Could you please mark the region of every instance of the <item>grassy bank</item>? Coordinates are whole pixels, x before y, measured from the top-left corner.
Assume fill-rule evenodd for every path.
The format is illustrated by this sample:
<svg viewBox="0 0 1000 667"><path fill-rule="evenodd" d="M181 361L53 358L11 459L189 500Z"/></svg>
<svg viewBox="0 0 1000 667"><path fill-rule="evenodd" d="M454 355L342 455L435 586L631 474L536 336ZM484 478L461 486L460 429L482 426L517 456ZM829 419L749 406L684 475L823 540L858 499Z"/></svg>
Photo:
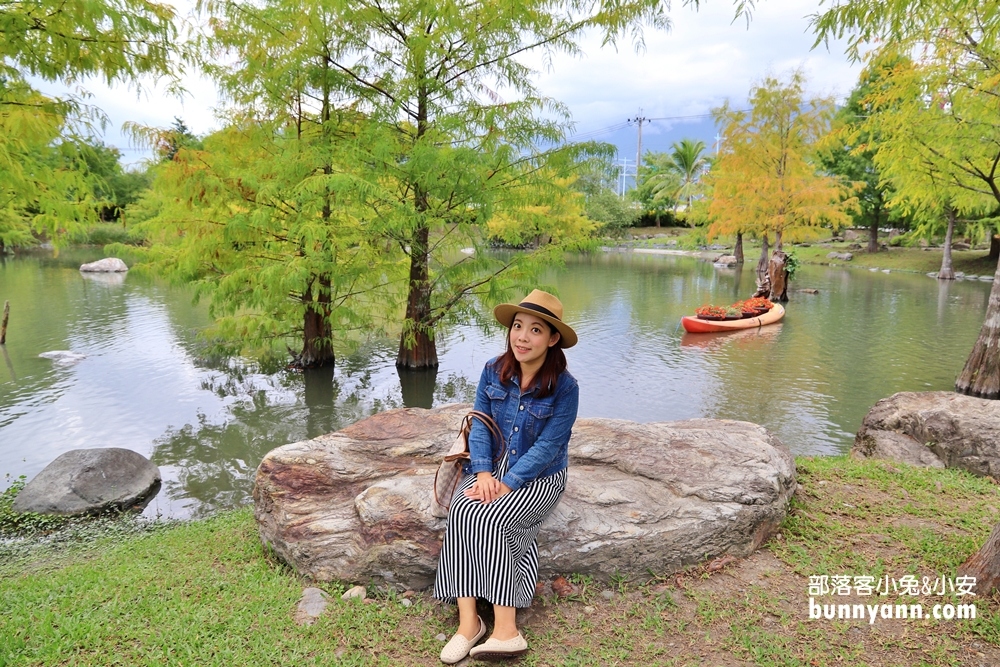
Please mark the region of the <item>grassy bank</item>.
<svg viewBox="0 0 1000 667"><path fill-rule="evenodd" d="M779 536L749 559L643 582L596 583L576 576L577 594L562 600L549 595L538 599L521 622L532 649L522 665L1000 665L1000 606L995 598L976 597L977 620L808 620L809 575L948 576L985 539L997 518L1000 495L996 484L956 471L911 468L900 464L832 457L798 459L800 486ZM454 612L419 593L408 608L395 594L377 596L372 603L340 601L343 584L323 584L335 600L315 625L300 627L292 619L304 582L262 550L250 512L245 510L128 539L116 538L60 561L37 553L0 573L0 665L435 665L442 644L435 635L454 632ZM955 597L900 598L907 603L959 602ZM824 598L823 602L868 602L872 599Z"/></svg>
<svg viewBox="0 0 1000 667"><path fill-rule="evenodd" d="M940 269L943 253L942 247L921 248L917 247L892 247L877 253L870 253L850 246L868 243L863 241L828 242L803 245L786 245L785 250L795 255L801 264L835 264L839 266L920 273L936 272ZM694 250L705 244L705 240L699 237L699 230L679 227L664 228L646 227L631 229L628 243L634 247L665 247ZM989 259L987 249L953 251L953 269L969 275L994 275L998 262ZM744 252L747 263L755 263L760 253L761 245L748 239L744 241ZM830 259L826 256L831 252L850 253L854 256L850 261ZM717 245L726 247L730 252L733 246L733 239L721 238L713 242Z"/></svg>

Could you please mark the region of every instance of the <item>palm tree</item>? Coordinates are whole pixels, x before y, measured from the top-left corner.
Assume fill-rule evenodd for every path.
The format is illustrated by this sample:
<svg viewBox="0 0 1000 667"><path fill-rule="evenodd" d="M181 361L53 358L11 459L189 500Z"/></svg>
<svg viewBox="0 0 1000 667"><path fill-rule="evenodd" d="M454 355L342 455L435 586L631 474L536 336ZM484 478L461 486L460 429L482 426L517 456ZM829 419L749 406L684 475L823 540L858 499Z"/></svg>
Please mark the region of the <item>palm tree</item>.
<svg viewBox="0 0 1000 667"><path fill-rule="evenodd" d="M654 201L673 200L675 214L680 203L684 200L689 211L694 197L700 193L702 176L709 164L710 158L704 154L705 148L704 142L684 139L679 143L674 143L665 169L651 178L654 195Z"/></svg>

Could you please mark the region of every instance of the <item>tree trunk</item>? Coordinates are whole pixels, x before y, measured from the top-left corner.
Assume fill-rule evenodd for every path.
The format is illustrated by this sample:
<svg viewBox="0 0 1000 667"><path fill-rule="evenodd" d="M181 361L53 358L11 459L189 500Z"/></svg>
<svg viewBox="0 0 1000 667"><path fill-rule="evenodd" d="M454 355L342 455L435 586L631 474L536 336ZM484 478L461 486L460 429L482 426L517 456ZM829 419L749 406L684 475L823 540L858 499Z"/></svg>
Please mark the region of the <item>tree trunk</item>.
<svg viewBox="0 0 1000 667"><path fill-rule="evenodd" d="M770 294L768 298L772 301L788 302L787 292L788 272L786 261L788 256L780 250L775 250L772 254L768 268L768 274L770 285Z"/></svg>
<svg viewBox="0 0 1000 667"><path fill-rule="evenodd" d="M991 260L996 261L1000 260L1000 234L992 234L991 237L990 248L988 258ZM0 251L2 251L2 244L0 244Z"/></svg>
<svg viewBox="0 0 1000 667"><path fill-rule="evenodd" d="M782 251L783 247L782 242L782 230L776 230L776 239L774 247L775 251Z"/></svg>
<svg viewBox="0 0 1000 667"><path fill-rule="evenodd" d="M313 294L314 290L310 290L303 298L306 303L303 331L303 349L295 362L296 366L303 368L315 368L336 363L332 345L329 318L331 313L330 302L330 279L324 276L320 278Z"/></svg>
<svg viewBox="0 0 1000 667"><path fill-rule="evenodd" d="M410 257L411 261L408 288L408 299L404 324L396 363L397 367L415 369L438 367L438 357L436 351L436 344L433 338L433 326L430 322L431 316L431 290L428 278L429 246L429 228L421 225L411 239Z"/></svg>
<svg viewBox="0 0 1000 667"><path fill-rule="evenodd" d="M1000 583L1000 524L996 524L984 545L966 561L958 567L957 572L958 576L968 576L975 577L975 587L973 591L977 597L981 599L991 593Z"/></svg>
<svg viewBox="0 0 1000 667"><path fill-rule="evenodd" d="M877 253L879 249L878 243L879 217L880 208L876 206L873 212L874 214L870 229L868 248L868 253Z"/></svg>
<svg viewBox="0 0 1000 667"><path fill-rule="evenodd" d="M1000 263L995 272L985 317L979 336L963 369L956 381L956 392L991 399L1000 399Z"/></svg>
<svg viewBox="0 0 1000 667"><path fill-rule="evenodd" d="M738 265L742 265L744 263L743 236L742 232L737 232L736 239L734 251L734 256Z"/></svg>
<svg viewBox="0 0 1000 667"><path fill-rule="evenodd" d="M660 214L658 211L654 216L655 224L656 229L661 227L661 223Z"/></svg>
<svg viewBox="0 0 1000 667"><path fill-rule="evenodd" d="M429 207L427 190L418 183L412 183L415 214L420 217L417 228L410 239L410 267L407 305L396 363L397 368L421 369L437 367L439 362L433 337L433 323L431 319L431 284L429 278L429 226L424 216ZM417 143L426 134L428 127L428 104L430 92L426 83L424 65L421 59L416 65L416 75L419 82L416 94L417 98L416 137Z"/></svg>
<svg viewBox="0 0 1000 667"><path fill-rule="evenodd" d="M762 243L761 254L756 268L757 282L762 284L768 273L767 269L769 257L769 242L767 234L765 233L762 239Z"/></svg>
<svg viewBox="0 0 1000 667"><path fill-rule="evenodd" d="M952 241L956 217L955 209L949 207L947 211L948 223L946 234L941 268L938 274L938 280L953 280L955 276L952 264Z"/></svg>

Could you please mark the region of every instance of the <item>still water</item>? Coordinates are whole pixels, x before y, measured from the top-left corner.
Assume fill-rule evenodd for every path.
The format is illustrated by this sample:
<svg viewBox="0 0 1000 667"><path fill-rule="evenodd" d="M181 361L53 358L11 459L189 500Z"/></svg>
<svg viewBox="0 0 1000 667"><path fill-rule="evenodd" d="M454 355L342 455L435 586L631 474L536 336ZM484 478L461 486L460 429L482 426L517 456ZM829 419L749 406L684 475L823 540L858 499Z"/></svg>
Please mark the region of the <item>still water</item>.
<svg viewBox="0 0 1000 667"><path fill-rule="evenodd" d="M276 446L333 431L374 412L404 405L425 407L472 398L482 365L503 348L503 334L462 326L440 334L438 373L399 375L394 366L396 341L374 341L330 371L255 373L238 363L200 359L197 333L209 322L206 307L192 305L190 291L138 276L82 275L77 266L101 256L87 250L0 259L0 300L12 303L7 345L0 352L0 489L5 475L32 477L61 452L80 447L126 447L147 455L162 469L164 488L145 513L170 517L196 516L248 502L253 472L264 454ZM982 325L991 285L977 282L938 282L924 276L832 267L801 267L792 288L816 288L816 295L793 291L784 322L759 330L720 335L685 335L678 320L705 302L726 303L748 296L754 285L751 265L741 271L714 268L709 262L689 257L613 253L575 257L543 278L562 296L566 318L578 331L581 342L566 355L581 387L580 416L652 421L705 417L755 421L770 428L796 454L829 454L847 451L865 413L874 402L897 391L950 390ZM87 355L77 363L63 365L37 355L56 349Z"/></svg>

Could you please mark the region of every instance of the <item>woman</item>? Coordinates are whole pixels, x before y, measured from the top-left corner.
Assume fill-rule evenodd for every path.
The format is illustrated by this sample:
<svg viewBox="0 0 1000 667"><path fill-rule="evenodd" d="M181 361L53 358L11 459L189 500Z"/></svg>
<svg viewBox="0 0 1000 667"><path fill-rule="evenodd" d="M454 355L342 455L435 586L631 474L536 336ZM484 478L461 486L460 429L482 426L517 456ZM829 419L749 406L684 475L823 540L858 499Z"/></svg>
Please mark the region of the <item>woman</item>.
<svg viewBox="0 0 1000 667"><path fill-rule="evenodd" d="M459 629L441 652L441 661L452 665L470 654L477 658L496 658L520 655L527 651L527 643L516 627L516 608L530 606L536 584L538 565L536 537L541 522L556 505L565 488L568 462L568 443L578 407L578 384L567 370L563 349L577 344L575 331L562 321L562 303L552 295L536 289L519 304L501 304L493 310L498 321L509 329L505 353L486 363L476 392L475 409L492 415L506 440L502 454L481 422L474 420L469 438L470 461L464 470L466 476L453 497L435 583L435 598L458 602ZM486 634L486 626L475 610L477 597L493 603L495 619L492 636L480 646L474 646Z"/></svg>

